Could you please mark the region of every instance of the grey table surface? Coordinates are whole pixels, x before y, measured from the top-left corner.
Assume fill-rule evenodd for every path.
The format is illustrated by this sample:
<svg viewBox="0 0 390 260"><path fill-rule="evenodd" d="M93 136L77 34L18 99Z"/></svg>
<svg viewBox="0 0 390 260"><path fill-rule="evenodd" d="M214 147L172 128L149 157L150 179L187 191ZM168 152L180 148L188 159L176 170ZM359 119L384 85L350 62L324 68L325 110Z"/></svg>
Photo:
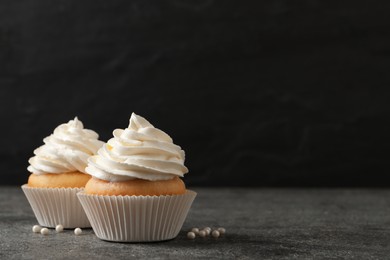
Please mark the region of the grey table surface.
<svg viewBox="0 0 390 260"><path fill-rule="evenodd" d="M71 229L59 234L52 230L48 236L32 233L31 228L37 222L27 201L19 187L0 187L0 259L166 259L314 259L332 258L381 259L388 259L390 255L390 190L382 189L256 189L230 188L193 188L198 194L181 231L176 239L164 242L150 243L117 243L102 241L95 236L92 229L84 229L81 236L75 236ZM224 236L217 239L209 237L192 240L186 239L186 232L193 227L203 227L206 226L216 227L223 226L228 231Z"/></svg>

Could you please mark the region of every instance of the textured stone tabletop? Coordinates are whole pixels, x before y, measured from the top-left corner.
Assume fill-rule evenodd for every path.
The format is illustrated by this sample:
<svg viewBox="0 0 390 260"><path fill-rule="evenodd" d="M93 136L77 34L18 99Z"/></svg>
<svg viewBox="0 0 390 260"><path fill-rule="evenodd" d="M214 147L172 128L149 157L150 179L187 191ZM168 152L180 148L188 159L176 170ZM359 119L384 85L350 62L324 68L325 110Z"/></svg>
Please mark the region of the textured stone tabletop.
<svg viewBox="0 0 390 260"><path fill-rule="evenodd" d="M231 189L227 188L213 189L204 188L194 189L198 194L182 230L176 239L164 242L131 244L106 242L98 239L91 229L84 229L81 236L75 236L72 229L58 234L51 230L48 236L33 233L30 228L37 223L31 209L20 188L16 187L0 187L0 259L172 259L306 259L339 258L384 259L390 256L390 190L332 189ZM217 239L209 237L190 240L186 238L186 231L193 227L203 227L205 226L217 227L222 225L227 231L226 235Z"/></svg>

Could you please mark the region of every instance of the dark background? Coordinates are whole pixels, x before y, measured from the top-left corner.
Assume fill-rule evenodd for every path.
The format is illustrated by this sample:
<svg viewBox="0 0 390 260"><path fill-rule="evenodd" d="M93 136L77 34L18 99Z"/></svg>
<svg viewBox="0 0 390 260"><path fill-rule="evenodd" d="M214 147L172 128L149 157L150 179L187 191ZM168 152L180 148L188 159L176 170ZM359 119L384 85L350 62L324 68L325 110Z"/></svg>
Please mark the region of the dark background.
<svg viewBox="0 0 390 260"><path fill-rule="evenodd" d="M86 127L98 131L102 140L108 141L114 128L125 128L132 111L147 118L152 124L168 133L187 152L186 164L190 170L184 179L188 185L199 186L389 186L390 82L390 22L388 1L189 1L181 0L159 1L137 0L124 1L90 0L83 1L65 0L2 0L0 4L0 87L1 143L0 148L1 184L19 185L25 183L29 174L26 168L33 151L56 126L78 116Z"/></svg>

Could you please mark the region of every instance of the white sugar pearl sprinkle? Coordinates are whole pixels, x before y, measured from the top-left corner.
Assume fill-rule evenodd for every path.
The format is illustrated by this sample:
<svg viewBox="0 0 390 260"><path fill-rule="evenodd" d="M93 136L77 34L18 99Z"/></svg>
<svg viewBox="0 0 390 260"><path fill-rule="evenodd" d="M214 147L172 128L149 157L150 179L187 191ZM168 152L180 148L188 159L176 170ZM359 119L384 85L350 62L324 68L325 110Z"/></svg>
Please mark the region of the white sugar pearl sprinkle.
<svg viewBox="0 0 390 260"><path fill-rule="evenodd" d="M74 234L77 235L81 235L82 233L82 232L81 228L77 228L74 230Z"/></svg>
<svg viewBox="0 0 390 260"><path fill-rule="evenodd" d="M211 231L211 228L205 228L202 230L206 232L206 236L210 235Z"/></svg>
<svg viewBox="0 0 390 260"><path fill-rule="evenodd" d="M225 234L226 233L226 229L222 227L220 227L217 229L221 235Z"/></svg>
<svg viewBox="0 0 390 260"><path fill-rule="evenodd" d="M196 233L194 234L198 234L199 233L199 229L197 228L192 228L191 232Z"/></svg>
<svg viewBox="0 0 390 260"><path fill-rule="evenodd" d="M33 232L35 233L39 233L41 231L42 227L38 225L34 225L32 229Z"/></svg>
<svg viewBox="0 0 390 260"><path fill-rule="evenodd" d="M63 231L64 227L60 224L55 227L56 232L58 232L58 233Z"/></svg>
<svg viewBox="0 0 390 260"><path fill-rule="evenodd" d="M198 234L199 236L200 237L206 237L207 234L205 230L201 230L201 232L200 230Z"/></svg>
<svg viewBox="0 0 390 260"><path fill-rule="evenodd" d="M218 230L214 230L212 231L212 235L214 238L218 238L220 236L220 232Z"/></svg>
<svg viewBox="0 0 390 260"><path fill-rule="evenodd" d="M49 233L49 232L48 228L42 228L40 231L41 234L44 235L48 235Z"/></svg>
<svg viewBox="0 0 390 260"><path fill-rule="evenodd" d="M196 235L194 232L191 231L187 233L187 238L191 239L195 239Z"/></svg>

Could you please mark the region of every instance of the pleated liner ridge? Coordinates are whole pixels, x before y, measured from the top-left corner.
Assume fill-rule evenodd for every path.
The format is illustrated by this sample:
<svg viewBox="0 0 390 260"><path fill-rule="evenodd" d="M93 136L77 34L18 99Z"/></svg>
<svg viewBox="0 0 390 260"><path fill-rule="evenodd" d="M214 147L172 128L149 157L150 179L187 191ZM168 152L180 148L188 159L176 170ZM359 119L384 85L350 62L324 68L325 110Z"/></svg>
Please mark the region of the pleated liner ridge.
<svg viewBox="0 0 390 260"><path fill-rule="evenodd" d="M40 225L53 228L60 223L65 228L77 228L75 227L86 228L91 227L88 219L77 197L77 193L84 190L81 188L37 188L29 187L23 184L22 189L25 194Z"/></svg>
<svg viewBox="0 0 390 260"><path fill-rule="evenodd" d="M186 194L178 195L150 196L113 196L89 195L82 192L77 194L88 217L95 233L100 239L104 240L122 242L147 242L168 240L176 237L180 231L189 210L196 195L194 191L187 190Z"/></svg>

